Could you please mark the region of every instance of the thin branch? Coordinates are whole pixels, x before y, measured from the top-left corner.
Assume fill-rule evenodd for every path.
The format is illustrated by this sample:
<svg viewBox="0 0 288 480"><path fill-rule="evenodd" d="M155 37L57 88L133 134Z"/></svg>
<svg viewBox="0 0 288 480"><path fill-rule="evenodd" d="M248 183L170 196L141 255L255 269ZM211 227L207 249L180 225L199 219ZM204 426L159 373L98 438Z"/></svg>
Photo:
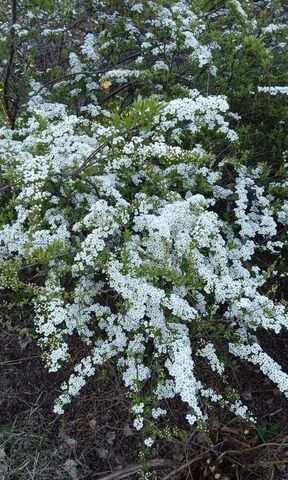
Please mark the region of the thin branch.
<svg viewBox="0 0 288 480"><path fill-rule="evenodd" d="M136 57L140 54L134 53L126 57L121 60L117 64L108 66L101 69L83 72L81 72L69 73L57 78L49 80L42 85L37 92L33 93L31 97L38 94L39 93L45 88L51 85L53 85L53 83L75 77L79 75L84 76L93 76L108 72L112 69L116 69L121 66L121 65L127 61Z"/></svg>
<svg viewBox="0 0 288 480"><path fill-rule="evenodd" d="M16 185L17 184L8 184L6 185L5 185L1 187L0 188L0 193L1 193L7 190L12 188L12 187Z"/></svg>
<svg viewBox="0 0 288 480"><path fill-rule="evenodd" d="M10 80L13 70L14 59L15 53L15 28L14 26L17 20L17 0L12 0L11 24L10 31L10 39L9 56L5 74L4 82L3 87L3 102L5 110L6 115L11 125L12 129L14 128L15 124L17 108L17 102L15 102L14 108L9 100L9 88Z"/></svg>
<svg viewBox="0 0 288 480"><path fill-rule="evenodd" d="M15 100L13 96L12 98L12 96L0 93L0 97L6 98L12 101L13 103Z"/></svg>
<svg viewBox="0 0 288 480"><path fill-rule="evenodd" d="M143 464L134 464L136 465L131 465L127 467L124 469L113 472L103 477L100 477L99 480L120 480L125 479L138 472L143 468ZM163 459L155 459L145 463L145 467L150 468L160 468L169 465L169 462Z"/></svg>
<svg viewBox="0 0 288 480"><path fill-rule="evenodd" d="M132 85L136 83L136 80L135 80L128 82L128 83L121 86L115 90L113 91L105 97L102 103L103 104L111 98L113 97L122 91L128 88Z"/></svg>
<svg viewBox="0 0 288 480"><path fill-rule="evenodd" d="M109 146L109 144L101 144L97 149L92 152L80 166L76 171L72 172L70 172L56 173L55 176L67 177L72 176L77 176L84 170L90 166L91 166L92 162L96 156L104 147Z"/></svg>
<svg viewBox="0 0 288 480"><path fill-rule="evenodd" d="M176 475L181 472L187 468L189 468L192 464L197 462L203 458L207 453L208 452L204 452L204 453L199 455L191 460L183 464L179 467L174 470L164 477L163 476L163 480L173 479L174 478L175 480L175 475Z"/></svg>
<svg viewBox="0 0 288 480"><path fill-rule="evenodd" d="M67 79L72 78L72 79L77 76L82 76L97 75L103 73L105 73L111 69L111 67L107 67L105 68L93 71L81 72L70 73L63 75L63 76L52 79L46 82L35 92L30 96L30 98L38 94L45 88L49 86L54 84L56 82L62 81Z"/></svg>

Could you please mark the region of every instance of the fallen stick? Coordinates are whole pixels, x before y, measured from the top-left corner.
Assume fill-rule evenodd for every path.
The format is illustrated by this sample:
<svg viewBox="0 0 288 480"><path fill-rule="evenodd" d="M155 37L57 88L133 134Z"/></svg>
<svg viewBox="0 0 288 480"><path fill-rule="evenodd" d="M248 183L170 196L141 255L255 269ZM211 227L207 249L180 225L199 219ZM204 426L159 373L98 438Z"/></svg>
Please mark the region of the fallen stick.
<svg viewBox="0 0 288 480"><path fill-rule="evenodd" d="M143 468L143 464L134 464L129 466L124 469L112 472L112 473L105 476L100 477L99 480L122 480L137 472ZM156 460L147 461L149 462L145 463L145 467L150 468L160 468L168 465L170 463L166 460L162 459L154 459Z"/></svg>

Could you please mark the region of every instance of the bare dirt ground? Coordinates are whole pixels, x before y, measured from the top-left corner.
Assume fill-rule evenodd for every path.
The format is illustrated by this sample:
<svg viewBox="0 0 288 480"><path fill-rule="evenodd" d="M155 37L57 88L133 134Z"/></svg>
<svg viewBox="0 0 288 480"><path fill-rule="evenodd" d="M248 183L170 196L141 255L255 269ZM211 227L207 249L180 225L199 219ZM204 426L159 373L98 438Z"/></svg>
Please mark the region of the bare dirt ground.
<svg viewBox="0 0 288 480"><path fill-rule="evenodd" d="M259 479L288 480L288 403L267 380L255 370L239 367L231 363L230 373L232 386L241 386L244 400L257 415L258 423L255 428L217 410L210 415L207 433L199 433L193 427L189 430L184 420L185 407L176 401L165 406L171 411L170 420L163 420L163 429L177 427L184 430L177 440L161 439L151 448L149 457L144 461L139 458L143 438L141 433L135 431L126 392L112 366L102 371L92 380L79 397L74 400L64 416L59 417L52 413L53 401L60 391L61 376L47 373L43 365L38 347L29 339L18 334L3 332L0 337L1 347L0 407L1 413L0 444L0 480L97 479L138 479L140 467L150 473L152 479L193 479L248 480ZM288 339L269 338L269 353L279 358L288 363L284 347Z"/></svg>

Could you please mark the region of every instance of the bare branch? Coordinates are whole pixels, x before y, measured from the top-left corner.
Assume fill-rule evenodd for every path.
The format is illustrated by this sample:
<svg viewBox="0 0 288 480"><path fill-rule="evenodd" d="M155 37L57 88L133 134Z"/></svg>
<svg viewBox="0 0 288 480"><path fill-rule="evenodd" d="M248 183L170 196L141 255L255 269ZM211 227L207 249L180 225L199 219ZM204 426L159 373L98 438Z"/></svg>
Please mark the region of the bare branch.
<svg viewBox="0 0 288 480"><path fill-rule="evenodd" d="M14 128L15 124L17 109L17 105L18 103L16 99L13 104L11 103L9 94L10 82L11 77L13 73L13 68L15 53L15 28L14 26L17 20L17 0L12 0L11 22L10 33L10 37L9 56L4 78L3 91L3 102L6 115L12 129Z"/></svg>

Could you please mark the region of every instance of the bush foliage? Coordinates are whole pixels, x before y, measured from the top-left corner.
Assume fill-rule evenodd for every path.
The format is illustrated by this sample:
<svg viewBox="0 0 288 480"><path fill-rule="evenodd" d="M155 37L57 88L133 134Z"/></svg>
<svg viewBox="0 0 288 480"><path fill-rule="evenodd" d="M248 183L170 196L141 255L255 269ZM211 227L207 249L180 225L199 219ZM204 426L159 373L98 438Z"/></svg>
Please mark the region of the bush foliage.
<svg viewBox="0 0 288 480"><path fill-rule="evenodd" d="M105 1L49 0L41 1L12 0L1 7L0 58L2 114L0 133L1 209L1 290L3 319L12 314L19 328L27 316L34 326L29 333L38 339L49 371L67 371L67 380L54 407L59 414L105 362L113 363L123 377L135 416L134 428L145 430L147 448L158 434L157 419L167 413L163 401L179 395L185 405L187 422L202 425L214 403L252 421L253 417L237 391L231 390L226 370L233 358L256 365L288 398L288 375L261 346L261 333L268 330L280 335L288 326L287 304L285 299L288 212L287 185L287 7L280 0L183 1L145 0Z"/></svg>

